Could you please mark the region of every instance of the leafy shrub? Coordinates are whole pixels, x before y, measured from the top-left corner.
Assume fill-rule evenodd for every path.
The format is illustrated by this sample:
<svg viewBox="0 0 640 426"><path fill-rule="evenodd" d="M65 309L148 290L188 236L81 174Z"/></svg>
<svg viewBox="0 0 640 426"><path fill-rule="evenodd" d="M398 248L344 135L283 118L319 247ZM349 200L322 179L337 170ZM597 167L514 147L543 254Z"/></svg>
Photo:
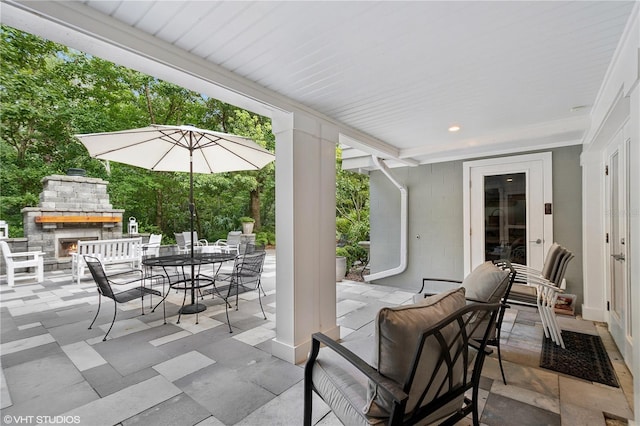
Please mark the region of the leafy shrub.
<svg viewBox="0 0 640 426"><path fill-rule="evenodd" d="M266 245L264 246L270 245L272 246L276 244L275 233L272 231L262 231L256 234L256 244L261 245Z"/></svg>

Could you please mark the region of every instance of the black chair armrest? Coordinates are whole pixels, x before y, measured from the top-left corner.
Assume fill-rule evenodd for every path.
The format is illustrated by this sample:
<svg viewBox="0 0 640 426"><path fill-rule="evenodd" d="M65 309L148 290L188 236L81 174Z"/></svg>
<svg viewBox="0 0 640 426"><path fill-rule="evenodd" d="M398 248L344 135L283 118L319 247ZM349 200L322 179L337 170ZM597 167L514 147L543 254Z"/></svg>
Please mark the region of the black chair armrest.
<svg viewBox="0 0 640 426"><path fill-rule="evenodd" d="M418 291L418 295L420 292L421 294L424 289L425 283L430 281L441 282L456 283L460 284L463 282L459 280L448 279L442 278L422 278L422 285L420 291Z"/></svg>
<svg viewBox="0 0 640 426"><path fill-rule="evenodd" d="M480 344L475 340L469 340L468 345L473 348L479 351L480 349ZM490 348L486 346L485 347L484 351L485 355L491 355L493 352L494 351Z"/></svg>
<svg viewBox="0 0 640 426"><path fill-rule="evenodd" d="M381 374L374 368L364 361L351 351L339 343L322 333L314 333L312 336L312 350L306 366L312 365L318 354L320 342L332 350L354 366L373 382L379 386L379 390L383 391L394 400L397 405L405 404L408 399L408 394L405 393L401 385L395 381L386 377Z"/></svg>

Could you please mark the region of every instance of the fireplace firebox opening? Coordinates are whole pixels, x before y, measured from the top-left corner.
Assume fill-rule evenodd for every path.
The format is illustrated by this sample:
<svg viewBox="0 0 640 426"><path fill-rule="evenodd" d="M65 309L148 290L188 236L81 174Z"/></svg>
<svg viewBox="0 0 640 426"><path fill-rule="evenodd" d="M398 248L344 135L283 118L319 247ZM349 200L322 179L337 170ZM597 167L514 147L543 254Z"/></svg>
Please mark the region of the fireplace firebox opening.
<svg viewBox="0 0 640 426"><path fill-rule="evenodd" d="M78 241L82 241L97 240L100 238L96 237L79 237L77 238L59 238L58 240L59 244L59 248L58 252L59 254L59 258L71 257L71 254L77 252L77 245Z"/></svg>

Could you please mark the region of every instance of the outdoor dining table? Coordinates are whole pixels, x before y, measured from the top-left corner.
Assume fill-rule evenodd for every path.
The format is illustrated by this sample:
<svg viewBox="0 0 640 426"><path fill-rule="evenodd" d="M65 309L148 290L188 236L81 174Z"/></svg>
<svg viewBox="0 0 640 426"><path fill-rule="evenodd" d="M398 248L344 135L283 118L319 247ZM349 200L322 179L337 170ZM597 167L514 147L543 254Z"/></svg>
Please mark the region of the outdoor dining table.
<svg viewBox="0 0 640 426"><path fill-rule="evenodd" d="M214 284L214 279L215 273L210 277L201 275L200 270L202 265L213 265L214 272L217 264L217 270L219 270L224 262L235 260L235 255L230 253L195 252L193 255L189 253L185 254L169 255L144 258L142 264L150 268L159 267L163 268L164 274L170 279L171 274L166 270L173 267L182 269L182 279L173 282L169 279L171 289L183 289L191 292L191 304L183 306L179 312L182 314L191 314L201 312L206 310L206 305L197 303L195 294L197 289ZM186 276L185 267L190 269L190 277Z"/></svg>

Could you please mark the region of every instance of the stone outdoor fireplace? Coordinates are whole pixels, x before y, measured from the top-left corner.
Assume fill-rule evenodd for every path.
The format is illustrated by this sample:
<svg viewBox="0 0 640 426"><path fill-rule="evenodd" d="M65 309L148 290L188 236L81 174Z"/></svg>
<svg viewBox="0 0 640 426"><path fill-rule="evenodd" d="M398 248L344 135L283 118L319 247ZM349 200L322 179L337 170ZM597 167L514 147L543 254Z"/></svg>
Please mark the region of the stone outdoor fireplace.
<svg viewBox="0 0 640 426"><path fill-rule="evenodd" d="M29 207L22 209L24 229L24 236L28 241L29 250L46 252L46 259L68 260L75 249L78 240L114 239L122 237L122 218L124 209L113 209L106 190L108 182L101 179L82 176L52 175L42 179L43 187L38 207Z"/></svg>

